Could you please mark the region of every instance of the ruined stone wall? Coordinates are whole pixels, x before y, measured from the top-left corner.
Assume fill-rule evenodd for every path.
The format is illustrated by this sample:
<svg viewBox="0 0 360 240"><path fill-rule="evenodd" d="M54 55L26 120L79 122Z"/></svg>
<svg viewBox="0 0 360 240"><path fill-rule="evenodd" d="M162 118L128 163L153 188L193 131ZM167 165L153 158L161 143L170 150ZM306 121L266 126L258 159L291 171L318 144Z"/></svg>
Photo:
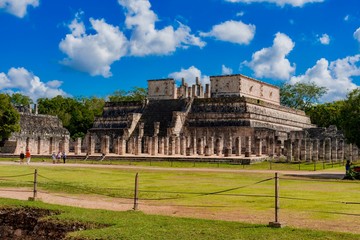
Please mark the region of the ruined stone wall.
<svg viewBox="0 0 360 240"><path fill-rule="evenodd" d="M25 152L26 148L30 150L31 154L50 154L53 152L63 151L68 152L69 148L69 143L70 135L67 129L62 126L62 122L55 116L45 115L40 115L28 113L20 113L20 132L14 133L12 135L5 143L4 147L1 150L2 153L11 153L18 154L22 151Z"/></svg>
<svg viewBox="0 0 360 240"><path fill-rule="evenodd" d="M278 87L244 76L245 75L238 75L218 76L214 76L210 77L211 85L211 96L214 97L240 96L249 97L272 103L273 104L280 105L280 91Z"/></svg>
<svg viewBox="0 0 360 240"><path fill-rule="evenodd" d="M224 76L210 77L211 87L211 97L215 97L234 96L240 96L241 86L241 79L239 75L235 75L237 76Z"/></svg>
<svg viewBox="0 0 360 240"><path fill-rule="evenodd" d="M160 80L148 80L148 100L155 99L159 100L164 99L176 99L177 97L177 90L176 85L174 79L164 79Z"/></svg>

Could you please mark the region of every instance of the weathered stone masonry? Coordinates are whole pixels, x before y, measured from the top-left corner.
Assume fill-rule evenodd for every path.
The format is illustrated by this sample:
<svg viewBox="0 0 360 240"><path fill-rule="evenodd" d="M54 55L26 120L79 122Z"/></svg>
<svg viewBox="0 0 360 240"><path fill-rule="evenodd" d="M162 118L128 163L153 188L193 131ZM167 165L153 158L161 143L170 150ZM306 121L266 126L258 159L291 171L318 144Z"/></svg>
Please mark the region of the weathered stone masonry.
<svg viewBox="0 0 360 240"><path fill-rule="evenodd" d="M1 149L1 153L5 153L20 154L20 152L25 152L28 148L32 154L51 154L54 152L64 152L68 153L69 149L69 143L70 135L67 129L63 128L61 121L55 116L37 114L36 109L34 115L31 111L31 108L20 109L20 132L16 132L6 141L4 146Z"/></svg>
<svg viewBox="0 0 360 240"><path fill-rule="evenodd" d="M176 155L189 156L248 157L287 156L288 160L297 160L312 161L322 159L330 161L353 157L358 155L357 147L345 143L343 135L333 128L328 130L319 128L312 124L304 112L288 108L280 105L280 99L279 88L242 75L210 76L210 84L206 84L204 89L197 78L194 86L188 86L184 80L178 88L174 79L148 80L148 99L143 102L134 102L106 103L103 116L97 119L87 135L87 153L112 153L120 155L146 155L153 156L162 155L172 156Z"/></svg>

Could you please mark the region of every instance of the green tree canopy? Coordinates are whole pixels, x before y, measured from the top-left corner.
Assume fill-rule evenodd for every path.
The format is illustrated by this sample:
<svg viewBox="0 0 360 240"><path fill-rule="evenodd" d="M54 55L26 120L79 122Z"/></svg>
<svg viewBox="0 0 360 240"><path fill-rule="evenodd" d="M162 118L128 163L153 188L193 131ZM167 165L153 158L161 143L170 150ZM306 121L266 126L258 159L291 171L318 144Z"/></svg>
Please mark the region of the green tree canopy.
<svg viewBox="0 0 360 240"><path fill-rule="evenodd" d="M360 146L360 88L358 88L349 93L346 100L344 102L343 106L341 110L341 113L343 120L341 125L346 137L351 143L355 143L358 146Z"/></svg>
<svg viewBox="0 0 360 240"><path fill-rule="evenodd" d="M309 108L306 110L306 114L310 117L312 123L313 123L320 127L328 127L331 125L336 125L339 129L342 128L343 117L341 112L344 105L344 101L337 101L333 102L327 103L322 104L314 105Z"/></svg>
<svg viewBox="0 0 360 240"><path fill-rule="evenodd" d="M39 113L44 114L54 115L59 117L62 122L64 127L68 129L72 138L84 137L88 129L92 127L95 117L101 116L105 102L103 99L94 97L90 98L80 98L76 99L67 97L58 96L51 99L45 98L38 99Z"/></svg>
<svg viewBox="0 0 360 240"><path fill-rule="evenodd" d="M306 83L302 83L298 82L298 83L292 85L286 83L280 86L280 101L282 105L293 108L301 110L306 110L318 102L321 97L327 92L327 88L318 86L314 82Z"/></svg>
<svg viewBox="0 0 360 240"><path fill-rule="evenodd" d="M6 94L0 94L0 141L2 141L10 137L11 133L15 132L20 130L20 127L19 122L20 116L18 112L13 106L11 103L11 101L10 97Z"/></svg>
<svg viewBox="0 0 360 240"><path fill-rule="evenodd" d="M33 103L32 99L29 97L20 93L13 93L10 97L10 99L11 103L15 106L26 106L26 107Z"/></svg>
<svg viewBox="0 0 360 240"><path fill-rule="evenodd" d="M129 91L119 90L115 91L113 94L108 97L110 102L114 102L131 101L141 101L145 99L146 99L147 93L147 89L138 87L134 87L133 89Z"/></svg>

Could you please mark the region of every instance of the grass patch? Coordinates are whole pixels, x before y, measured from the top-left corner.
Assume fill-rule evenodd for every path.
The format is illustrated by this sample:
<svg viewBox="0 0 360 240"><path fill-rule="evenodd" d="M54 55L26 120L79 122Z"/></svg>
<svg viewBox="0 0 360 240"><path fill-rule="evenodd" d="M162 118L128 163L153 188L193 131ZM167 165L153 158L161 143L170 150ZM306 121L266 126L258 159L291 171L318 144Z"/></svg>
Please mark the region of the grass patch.
<svg viewBox="0 0 360 240"><path fill-rule="evenodd" d="M53 210L60 210L62 214L50 217L65 221L90 222L97 225L106 225L110 227L98 229L87 230L79 232L70 233L69 236L78 238L97 239L176 239L238 239L255 240L268 239L272 240L293 239L303 240L312 239L324 239L333 240L337 239L348 240L352 240L359 239L359 235L352 234L298 229L288 227L281 229L273 229L264 225L256 224L258 225L235 222L218 221L184 218L179 218L144 214L140 212L129 211L125 212L119 212L100 210L93 210L53 205L37 202L29 202L5 199L0 199L0 206L24 206L35 207Z"/></svg>

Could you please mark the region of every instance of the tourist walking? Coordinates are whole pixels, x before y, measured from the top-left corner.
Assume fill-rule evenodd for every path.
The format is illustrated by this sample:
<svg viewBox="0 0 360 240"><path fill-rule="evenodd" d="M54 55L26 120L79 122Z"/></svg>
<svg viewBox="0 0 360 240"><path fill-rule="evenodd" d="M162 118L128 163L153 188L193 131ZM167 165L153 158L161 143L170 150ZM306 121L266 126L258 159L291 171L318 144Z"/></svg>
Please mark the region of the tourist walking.
<svg viewBox="0 0 360 240"><path fill-rule="evenodd" d="M25 156L26 155L22 152L24 151L21 151L20 156L20 164L23 164Z"/></svg>
<svg viewBox="0 0 360 240"><path fill-rule="evenodd" d="M66 155L64 151L62 154L63 163L65 164L66 162Z"/></svg>
<svg viewBox="0 0 360 240"><path fill-rule="evenodd" d="M56 163L60 163L61 155L61 153L60 150L56 156Z"/></svg>
<svg viewBox="0 0 360 240"><path fill-rule="evenodd" d="M31 154L29 149L27 149L26 152L26 163L29 164L31 159Z"/></svg>
<svg viewBox="0 0 360 240"><path fill-rule="evenodd" d="M54 165L56 162L56 155L54 151L52 154L52 161Z"/></svg>
<svg viewBox="0 0 360 240"><path fill-rule="evenodd" d="M350 170L351 163L350 160L347 160L345 167L346 173L347 174L349 174Z"/></svg>

